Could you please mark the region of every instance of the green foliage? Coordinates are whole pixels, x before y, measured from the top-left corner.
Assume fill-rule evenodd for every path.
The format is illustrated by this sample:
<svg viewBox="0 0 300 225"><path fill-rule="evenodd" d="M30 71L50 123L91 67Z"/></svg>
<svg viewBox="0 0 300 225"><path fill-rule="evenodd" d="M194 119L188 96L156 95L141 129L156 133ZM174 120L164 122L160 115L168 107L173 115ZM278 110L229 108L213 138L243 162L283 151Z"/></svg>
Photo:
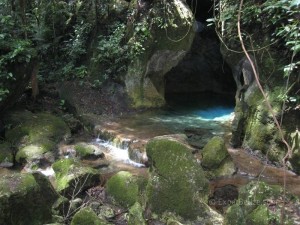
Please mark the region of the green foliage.
<svg viewBox="0 0 300 225"><path fill-rule="evenodd" d="M262 66L259 71L262 77L269 79L273 70L282 75L281 77L275 77L272 79L282 80L283 77L287 79L287 89L284 97L288 106L295 109L299 104L298 96L297 92L299 88L300 56L300 37L299 0L267 0L263 1L251 0L246 0L242 8L240 25L243 39L247 49L257 56L257 59L261 61ZM218 5L215 9L220 12L215 14L218 16L208 21L214 21L217 29L225 44L234 50L241 51L237 29L237 17L240 1L226 0L222 2L222 6ZM272 58L272 61L277 60L271 65L267 63L268 58ZM297 101L291 102L290 98ZM293 87L289 87L294 82Z"/></svg>
<svg viewBox="0 0 300 225"><path fill-rule="evenodd" d="M94 62L99 63L103 66L103 70L99 80L95 81L98 83L101 83L109 79L116 79L120 76L126 71L128 62L128 46L125 44L121 44L125 34L125 28L126 30L125 24L118 22L109 27L109 35L100 35L98 44L97 48L97 52L93 59Z"/></svg>
<svg viewBox="0 0 300 225"><path fill-rule="evenodd" d="M130 49L130 55L131 59L134 59L138 57L144 53L146 49L145 48L145 43L151 36L151 34L149 26L146 20L142 22L138 23L135 26L134 31L134 35L132 35L136 38L129 41Z"/></svg>
<svg viewBox="0 0 300 225"><path fill-rule="evenodd" d="M7 68L15 63L28 63L31 59L36 53L32 45L31 41L23 38L24 33L19 21L17 19L17 15L10 13L9 5L6 1L1 1L0 4L0 52L1 56L0 61L0 102L10 93L9 87L9 83L15 81L14 74Z"/></svg>

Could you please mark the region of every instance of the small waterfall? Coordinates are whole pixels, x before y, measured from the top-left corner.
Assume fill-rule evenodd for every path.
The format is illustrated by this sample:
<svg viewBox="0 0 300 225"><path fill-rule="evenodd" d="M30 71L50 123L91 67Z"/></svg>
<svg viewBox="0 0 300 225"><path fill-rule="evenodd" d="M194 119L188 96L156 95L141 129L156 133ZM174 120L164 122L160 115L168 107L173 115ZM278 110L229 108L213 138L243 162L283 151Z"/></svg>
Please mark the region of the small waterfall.
<svg viewBox="0 0 300 225"><path fill-rule="evenodd" d="M96 144L100 146L103 146L107 151L108 152L104 152L116 162L122 162L131 165L135 167L145 167L145 165L143 164L132 161L129 157L128 148L128 144L122 144L121 147L119 147L115 146L112 142L103 140L98 137L94 142Z"/></svg>

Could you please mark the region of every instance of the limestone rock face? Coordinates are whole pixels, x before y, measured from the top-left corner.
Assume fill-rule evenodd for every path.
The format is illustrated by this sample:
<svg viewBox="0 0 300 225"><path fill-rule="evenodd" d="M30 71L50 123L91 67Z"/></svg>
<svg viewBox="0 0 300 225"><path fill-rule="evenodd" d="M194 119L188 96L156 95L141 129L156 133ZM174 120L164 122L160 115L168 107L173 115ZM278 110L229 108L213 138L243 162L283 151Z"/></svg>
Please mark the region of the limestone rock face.
<svg viewBox="0 0 300 225"><path fill-rule="evenodd" d="M252 77L253 81L236 100L235 115L232 125L232 134L231 143L233 147L237 147L242 146L254 150L260 150L264 155L268 155L269 160L277 162L281 162L287 151L286 147L281 140L281 136L273 119L271 111L270 111L254 77ZM292 148L293 154L290 160L293 169L296 173L300 173L299 154L299 135L300 111L295 104L297 103L293 96L287 96L286 81L284 77L282 68L284 67L285 63L283 59L278 57L280 55L278 49L274 49L270 48L271 55L256 55L255 65L259 74L261 84L269 102L273 109L273 113L281 125L284 136ZM223 46L221 50L225 59L232 68L236 68L243 56L240 54L235 54L227 50ZM295 80L296 75L291 74L290 79ZM236 49L235 45L231 43L231 48ZM268 45L268 39L263 45ZM294 102L289 100L294 98ZM299 90L299 86L295 89ZM282 96L289 99L284 99Z"/></svg>
<svg viewBox="0 0 300 225"><path fill-rule="evenodd" d="M13 173L15 174L6 175L0 179L0 224L12 225L16 224L25 225L31 224L32 225L36 225L45 224L51 222L52 216L52 206L58 197L58 195L55 191L46 177L39 173L29 174Z"/></svg>
<svg viewBox="0 0 300 225"><path fill-rule="evenodd" d="M161 138L155 138L149 141L146 147L147 154L149 159L150 169L150 177L147 189L148 204L155 213L162 213L165 211L171 211L185 218L195 219L198 215L203 218L209 207L204 203L207 201L208 189L208 180L204 177L204 172L199 164L195 160L189 149L183 144L175 140Z"/></svg>
<svg viewBox="0 0 300 225"><path fill-rule="evenodd" d="M125 81L126 89L134 107L157 107L161 106L165 103L164 94L164 75L182 59L190 47L194 37L194 32L192 28L194 19L192 13L185 2L181 0L169 1L164 3L159 1L155 1L151 4L146 6L148 10L142 9L137 11L135 25L128 26L128 32L130 37L128 43L137 49L133 52L136 56L129 65ZM132 1L132 7L135 7L136 1Z"/></svg>

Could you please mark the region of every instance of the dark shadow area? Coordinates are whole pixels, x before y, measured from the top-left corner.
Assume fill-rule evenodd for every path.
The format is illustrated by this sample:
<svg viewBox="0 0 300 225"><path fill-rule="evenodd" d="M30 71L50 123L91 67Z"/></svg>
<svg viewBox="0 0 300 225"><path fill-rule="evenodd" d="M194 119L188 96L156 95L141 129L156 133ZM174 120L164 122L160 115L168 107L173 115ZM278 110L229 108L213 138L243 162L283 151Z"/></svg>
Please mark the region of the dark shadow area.
<svg viewBox="0 0 300 225"><path fill-rule="evenodd" d="M217 94L226 95L234 101L234 97L236 90L236 85L230 68L224 60L220 51L220 42L215 32L214 27L206 27L206 19L211 18L213 13L213 1L208 0L204 1L190 0L187 2L193 11L196 19L195 25L194 29L196 33L191 49L181 61L165 75L165 97L168 104L173 101L171 96L178 95L190 96L189 98L194 101L197 101L196 96L199 96L199 93L205 93L206 98L211 98L212 94Z"/></svg>

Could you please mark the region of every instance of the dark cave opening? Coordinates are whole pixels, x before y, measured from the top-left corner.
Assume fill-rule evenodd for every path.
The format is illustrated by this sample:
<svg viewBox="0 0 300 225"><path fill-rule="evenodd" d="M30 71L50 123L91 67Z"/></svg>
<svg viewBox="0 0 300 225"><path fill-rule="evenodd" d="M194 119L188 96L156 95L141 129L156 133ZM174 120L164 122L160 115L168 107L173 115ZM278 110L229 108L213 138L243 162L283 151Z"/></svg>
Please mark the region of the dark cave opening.
<svg viewBox="0 0 300 225"><path fill-rule="evenodd" d="M195 16L197 27L197 24L203 25L203 29L195 29L195 37L190 50L183 59L179 62L177 66L171 69L165 76L165 97L167 105L180 95L184 95L189 101L198 100L194 98L202 93L209 98L209 94L226 96L234 102L234 97L236 90L236 86L231 69L228 64L224 60L220 51L220 42L213 26L206 26L206 19L213 17L213 1L209 0L187 0L187 4L189 5Z"/></svg>

